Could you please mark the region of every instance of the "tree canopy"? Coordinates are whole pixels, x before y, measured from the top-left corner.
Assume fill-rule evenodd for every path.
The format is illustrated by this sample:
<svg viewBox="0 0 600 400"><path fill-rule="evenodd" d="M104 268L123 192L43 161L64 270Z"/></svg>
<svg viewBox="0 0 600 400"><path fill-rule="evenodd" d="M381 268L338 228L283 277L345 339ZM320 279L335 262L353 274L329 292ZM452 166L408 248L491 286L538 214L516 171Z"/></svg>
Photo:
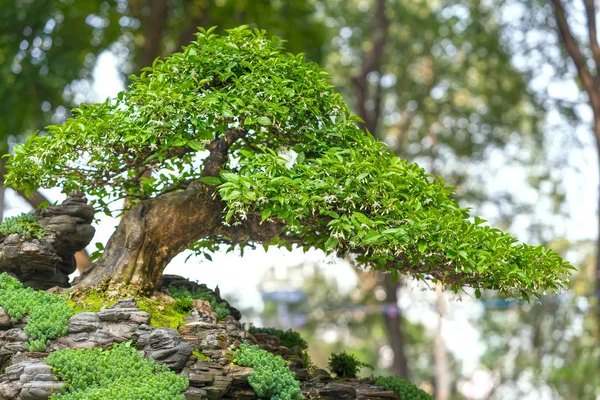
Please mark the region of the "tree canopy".
<svg viewBox="0 0 600 400"><path fill-rule="evenodd" d="M105 212L110 201L129 196L139 203L186 189L191 184L204 186L222 205L216 223L226 228L188 244L198 252L214 250L220 243L297 245L356 256L358 261L377 269L410 274L418 278L433 278L457 289L464 285L534 295L564 287L571 266L550 250L518 243L514 237L485 225L480 217L471 222L468 209L462 209L452 198L453 188L444 185L440 177L429 177L422 168L395 157L389 149L355 124L360 120L351 114L347 105L329 83L329 75L315 64L306 62L304 56L285 53L279 39L267 37L266 32L239 27L222 36L201 29L197 40L181 52L156 62L131 83L130 90L102 103L81 106L65 124L49 126L44 136L34 135L9 159L7 185L30 192L40 187L62 186L66 192L77 188L93 196L93 204ZM279 230L275 236L259 232L275 225ZM150 178L143 177L147 170L154 172Z"/></svg>

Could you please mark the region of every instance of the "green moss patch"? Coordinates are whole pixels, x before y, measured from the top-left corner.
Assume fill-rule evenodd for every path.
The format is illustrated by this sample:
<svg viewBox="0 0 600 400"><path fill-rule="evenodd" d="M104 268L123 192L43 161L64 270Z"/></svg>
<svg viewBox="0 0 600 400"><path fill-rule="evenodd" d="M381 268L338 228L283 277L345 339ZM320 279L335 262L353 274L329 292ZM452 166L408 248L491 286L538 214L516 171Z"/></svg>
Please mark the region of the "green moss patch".
<svg viewBox="0 0 600 400"><path fill-rule="evenodd" d="M68 322L73 313L73 309L69 306L64 298L29 288L24 288L21 282L4 272L0 276L0 304L15 323L29 314L29 319L24 331L31 338L24 344L29 351L45 351L49 340L66 334L68 330Z"/></svg>
<svg viewBox="0 0 600 400"><path fill-rule="evenodd" d="M182 311L176 302L169 302L146 297L134 296L128 293L119 293L117 297L111 296L109 292L100 288L82 288L67 294L69 304L74 308L75 312L98 312L104 307L108 307L116 303L119 299L123 299L129 297L135 297L137 305L140 310L148 313L151 316L150 325L157 327L168 327L176 329L185 324L184 318L189 315L189 311Z"/></svg>
<svg viewBox="0 0 600 400"><path fill-rule="evenodd" d="M49 355L45 360L53 369L58 378L66 383L65 390L51 395L50 400L104 400L125 399L148 400L184 400L183 391L188 387L188 379L184 376L178 376L165 365L158 365L153 359L145 359L130 343L114 344L111 350L104 350L100 348L80 350L59 350Z"/></svg>

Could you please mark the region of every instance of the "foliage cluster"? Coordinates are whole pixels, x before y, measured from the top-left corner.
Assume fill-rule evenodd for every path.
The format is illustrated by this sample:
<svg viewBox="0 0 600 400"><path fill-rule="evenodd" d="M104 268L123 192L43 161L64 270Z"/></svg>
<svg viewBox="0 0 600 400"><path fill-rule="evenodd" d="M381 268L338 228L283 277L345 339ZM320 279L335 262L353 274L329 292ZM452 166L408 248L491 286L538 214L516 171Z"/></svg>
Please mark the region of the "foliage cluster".
<svg viewBox="0 0 600 400"><path fill-rule="evenodd" d="M24 288L21 282L6 273L0 273L0 304L14 322L22 319L26 314L30 316L24 331L30 337L24 346L30 351L45 351L49 340L66 334L68 330L68 322L74 311L62 297L49 294L42 291L37 291L31 288Z"/></svg>
<svg viewBox="0 0 600 400"><path fill-rule="evenodd" d="M363 367L373 369L373 367L369 365L358 360L355 355L349 354L344 351L340 353L332 353L329 358L328 365L332 373L333 373L339 378L355 378Z"/></svg>
<svg viewBox="0 0 600 400"><path fill-rule="evenodd" d="M358 120L329 83L329 76L315 64L306 62L303 56L284 53L277 38L269 39L265 32L239 27L222 37L201 29L196 42L164 61L157 61L133 81L129 91L103 103L83 106L73 111L75 117L64 124L48 127L46 136L32 136L24 145L18 146L9 161L7 185L30 192L41 186L83 190L97 199L95 206L105 210L114 197L150 198L194 180L215 186L226 205L226 224L240 224L251 215L260 215L264 220L285 222L287 228L279 245L291 246L291 242L332 252L357 254L359 262L377 268L439 280L457 290L463 285L517 292L525 296L561 289L571 266L551 250L519 244L514 237L482 224L486 221L476 218L472 223L467 209L461 209L453 199L453 188L427 175L419 166L397 158L388 148L356 126ZM209 144L225 135L241 138L229 146L229 162L219 176L202 176L202 168L194 168L195 156ZM171 171L140 180L138 170ZM212 249L223 238L211 238L207 248ZM285 149L293 157L282 158Z"/></svg>
<svg viewBox="0 0 600 400"><path fill-rule="evenodd" d="M55 374L66 383L66 391L54 394L49 399L56 400L98 400L131 399L147 400L184 399L182 392L187 388L188 382L186 376L178 376L165 365L160 365L151 359L146 359L129 343L116 344L109 350L104 350L100 348L75 350L62 349L52 353L46 358L46 362L52 367Z"/></svg>
<svg viewBox="0 0 600 400"><path fill-rule="evenodd" d="M35 215L23 213L17 216L5 218L0 226L0 232L5 235L16 233L25 238L34 238L41 239L49 233L39 225L37 217Z"/></svg>
<svg viewBox="0 0 600 400"><path fill-rule="evenodd" d="M260 327L256 327L251 324L247 331L252 334L258 333L262 333L272 335L278 337L280 340L281 345L291 348L297 346L304 350L308 349L308 343L303 339L299 333L291 329L284 331L280 329L272 328Z"/></svg>
<svg viewBox="0 0 600 400"><path fill-rule="evenodd" d="M299 382L295 379L294 375L288 367L289 362L278 356L261 349L255 345L250 345L243 343L238 350L234 351L234 364L253 368L255 371L249 376L248 381L258 396L262 398L273 400L299 400L303 398L300 389Z"/></svg>
<svg viewBox="0 0 600 400"><path fill-rule="evenodd" d="M407 380L396 376L378 376L373 378L375 385L382 387L386 390L392 390L398 394L400 400L433 400L432 396L417 387Z"/></svg>
<svg viewBox="0 0 600 400"><path fill-rule="evenodd" d="M203 300L209 302L211 306L217 315L218 320L221 320L231 313L226 302L218 300L210 289L202 289L198 288L190 290L182 287L170 286L168 289L170 294L175 299L179 311L183 313L188 313L193 307L194 300Z"/></svg>

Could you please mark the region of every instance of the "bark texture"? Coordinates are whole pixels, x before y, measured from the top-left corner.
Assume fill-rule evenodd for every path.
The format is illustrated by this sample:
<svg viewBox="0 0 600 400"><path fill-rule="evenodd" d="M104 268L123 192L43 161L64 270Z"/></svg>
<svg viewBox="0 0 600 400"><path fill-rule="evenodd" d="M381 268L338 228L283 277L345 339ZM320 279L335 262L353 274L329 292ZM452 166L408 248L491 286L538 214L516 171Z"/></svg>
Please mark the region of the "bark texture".
<svg viewBox="0 0 600 400"><path fill-rule="evenodd" d="M261 222L260 216L250 214L241 225L231 228L222 224L224 204L215 192L213 186L194 180L185 189L166 193L151 199L142 201L133 207L122 219L117 229L108 242L102 257L83 272L77 284L83 286L95 285L106 279L115 284L131 284L143 292L152 292L157 288L163 271L173 258L198 240L207 238L217 241L225 240L232 243L269 242L283 232L284 225L277 222ZM204 162L202 176L217 176L226 162L230 145L245 135L244 131L231 131L223 137L213 141L207 148L210 153Z"/></svg>

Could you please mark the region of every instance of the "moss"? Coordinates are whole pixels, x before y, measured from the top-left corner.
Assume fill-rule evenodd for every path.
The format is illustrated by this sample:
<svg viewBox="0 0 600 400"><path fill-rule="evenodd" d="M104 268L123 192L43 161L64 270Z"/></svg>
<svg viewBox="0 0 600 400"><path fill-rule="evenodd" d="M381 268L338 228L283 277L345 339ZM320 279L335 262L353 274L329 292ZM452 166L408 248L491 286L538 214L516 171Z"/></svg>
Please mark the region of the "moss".
<svg viewBox="0 0 600 400"><path fill-rule="evenodd" d="M181 326L186 324L184 318L188 316L189 312L185 311L181 311L178 307L177 303L166 303L159 300L148 298L139 298L137 302L139 309L149 313L151 317L150 325L157 327L169 327L174 329L178 329Z"/></svg>
<svg viewBox="0 0 600 400"><path fill-rule="evenodd" d="M119 299L110 299L106 297L106 294L92 289L75 297L67 295L67 303L74 309L76 313L83 312L97 312L101 310L101 308L110 306L116 303Z"/></svg>
<svg viewBox="0 0 600 400"><path fill-rule="evenodd" d="M200 360L207 361L211 361L211 358L207 356L201 352L197 349L193 350L192 354Z"/></svg>
<svg viewBox="0 0 600 400"><path fill-rule="evenodd" d="M114 295L109 291L105 290L100 286L95 288L80 288L66 294L68 304L77 312L98 312L104 307L108 307L114 304L120 299L131 297L135 297L139 309L148 313L151 316L150 325L157 327L168 327L176 329L185 324L184 318L188 316L190 312L179 310L177 303L153 298L134 296L130 293L125 292Z"/></svg>

